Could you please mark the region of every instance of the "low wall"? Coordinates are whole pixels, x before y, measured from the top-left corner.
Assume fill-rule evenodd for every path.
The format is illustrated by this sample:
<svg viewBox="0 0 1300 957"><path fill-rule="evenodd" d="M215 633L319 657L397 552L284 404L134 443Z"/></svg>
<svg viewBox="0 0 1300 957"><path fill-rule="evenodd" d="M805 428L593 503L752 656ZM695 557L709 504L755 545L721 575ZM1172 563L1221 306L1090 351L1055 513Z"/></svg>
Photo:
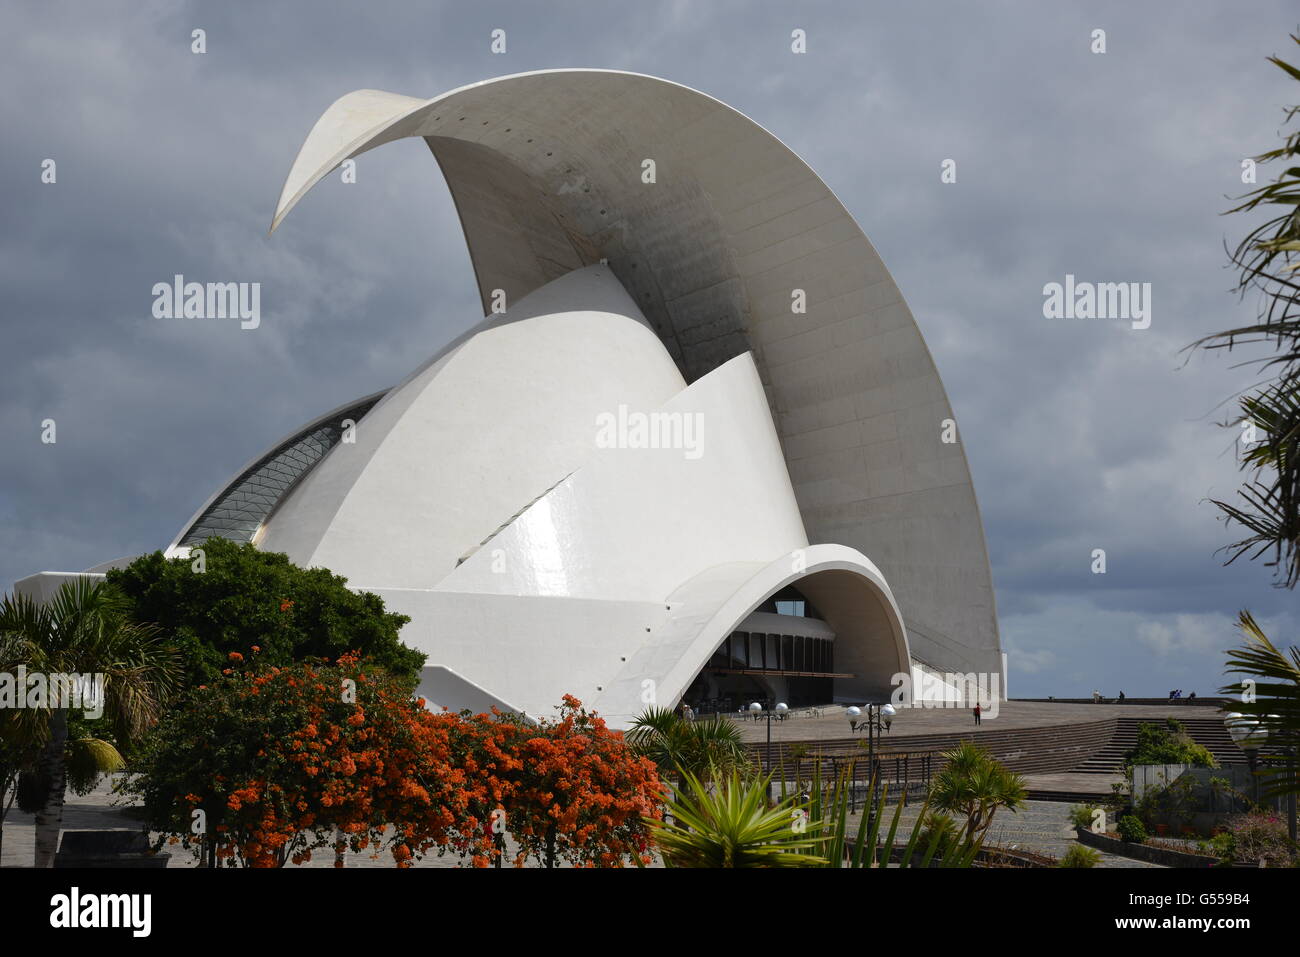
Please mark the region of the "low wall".
<svg viewBox="0 0 1300 957"><path fill-rule="evenodd" d="M1076 834L1080 843L1111 853L1168 867L1179 868L1207 868L1215 866L1217 858L1177 851L1165 848L1128 842L1102 834L1097 834L1085 828L1077 828Z"/></svg>

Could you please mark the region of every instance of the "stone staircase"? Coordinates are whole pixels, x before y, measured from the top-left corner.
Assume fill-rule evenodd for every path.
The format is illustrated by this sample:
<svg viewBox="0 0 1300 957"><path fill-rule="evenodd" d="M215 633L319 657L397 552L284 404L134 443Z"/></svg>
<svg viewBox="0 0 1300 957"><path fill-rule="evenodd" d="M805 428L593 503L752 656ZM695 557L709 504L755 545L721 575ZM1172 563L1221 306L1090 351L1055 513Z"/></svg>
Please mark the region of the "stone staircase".
<svg viewBox="0 0 1300 957"><path fill-rule="evenodd" d="M953 748L963 741L971 741L989 750L995 758L1018 774L1069 770L1086 760L1103 747L1113 737L1115 718L1070 725L1000 730L973 729L963 732L882 736L875 748L881 759L891 760L895 754L931 752L935 754L934 771L942 764L937 754ZM804 773L809 773L814 757L844 759L854 756L865 765L867 754L865 737L802 742L773 742L771 746L771 768L778 771L783 765L790 774L794 773L792 746L799 746L805 753L802 760ZM766 744L751 742L748 746L759 765L766 765Z"/></svg>
<svg viewBox="0 0 1300 957"><path fill-rule="evenodd" d="M1144 719L1123 717L1115 719L1115 730L1110 740L1100 749L1071 770L1075 773L1096 774L1113 774L1122 772L1123 755L1136 744L1139 724L1145 723L1160 723ZM1179 720L1193 740L1209 749L1220 765L1237 764L1247 764L1245 755L1232 740L1220 716L1208 717L1180 717Z"/></svg>

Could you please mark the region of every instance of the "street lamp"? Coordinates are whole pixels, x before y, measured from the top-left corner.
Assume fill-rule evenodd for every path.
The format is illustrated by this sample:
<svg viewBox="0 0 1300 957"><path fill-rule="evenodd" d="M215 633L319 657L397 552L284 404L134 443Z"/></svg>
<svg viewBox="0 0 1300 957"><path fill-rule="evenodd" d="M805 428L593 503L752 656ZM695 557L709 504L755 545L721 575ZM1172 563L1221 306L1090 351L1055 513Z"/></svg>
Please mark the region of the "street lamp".
<svg viewBox="0 0 1300 957"><path fill-rule="evenodd" d="M1249 768L1252 774L1255 800L1258 804L1258 779L1256 775L1258 749L1268 741L1269 735L1268 727L1256 717L1249 717L1236 712L1226 715L1224 719L1225 725L1234 742L1246 753ZM1288 794L1288 809L1287 813L1289 838L1294 843L1297 839L1296 810L1296 796L1294 786Z"/></svg>
<svg viewBox="0 0 1300 957"><path fill-rule="evenodd" d="M860 720L864 710L857 706L849 706L845 712L853 732L857 732L865 725L868 733L868 778L871 791L871 806L874 806L874 785L875 781L874 748L876 735L885 731L885 719L891 720L898 713L893 705L888 703L880 704L866 703L866 720Z"/></svg>
<svg viewBox="0 0 1300 957"><path fill-rule="evenodd" d="M767 712L766 751L766 764L769 777L768 784L768 799L771 800L771 785L770 776L772 771L771 752L771 722L774 713L783 719L789 709L787 704L783 702L778 702L772 711ZM750 704L748 710L754 715L756 721L758 715L763 712L763 705L756 701Z"/></svg>

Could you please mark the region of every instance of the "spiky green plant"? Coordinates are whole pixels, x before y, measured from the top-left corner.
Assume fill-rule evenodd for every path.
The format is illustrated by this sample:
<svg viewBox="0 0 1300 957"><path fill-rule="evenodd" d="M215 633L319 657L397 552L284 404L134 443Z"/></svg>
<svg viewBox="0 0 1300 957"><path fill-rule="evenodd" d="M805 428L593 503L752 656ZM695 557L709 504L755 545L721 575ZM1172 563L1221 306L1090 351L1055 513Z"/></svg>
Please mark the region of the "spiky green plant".
<svg viewBox="0 0 1300 957"><path fill-rule="evenodd" d="M956 748L945 753L946 764L936 777L931 792L931 800L939 809L960 813L966 817L965 837L969 840L981 839L990 826L997 811L1004 808L1014 813L1024 805L1027 795L1024 778L1009 771L986 750L966 740Z"/></svg>
<svg viewBox="0 0 1300 957"><path fill-rule="evenodd" d="M683 782L665 806L665 821L646 819L666 866L694 868L785 867L821 866L826 860L814 852L820 849L823 839L799 832L805 828L799 813L806 811L790 799L769 807L767 799L768 779L745 779L736 770L715 777L716 786L711 787L691 773L682 774Z"/></svg>
<svg viewBox="0 0 1300 957"><path fill-rule="evenodd" d="M890 863L906 800L897 801L891 817L887 813L888 787L871 784L868 791L874 796L860 814L855 835L849 835L850 791L854 777L854 765L851 761L828 790L823 784L820 761L813 768L807 814L811 821L805 833L823 842L825 863L819 866L842 868L863 868L884 867ZM927 798L912 824L899 861L901 868L920 867L966 868L972 866L982 847L982 836L971 838L928 826L932 819ZM881 840L881 830L888 815L890 826Z"/></svg>

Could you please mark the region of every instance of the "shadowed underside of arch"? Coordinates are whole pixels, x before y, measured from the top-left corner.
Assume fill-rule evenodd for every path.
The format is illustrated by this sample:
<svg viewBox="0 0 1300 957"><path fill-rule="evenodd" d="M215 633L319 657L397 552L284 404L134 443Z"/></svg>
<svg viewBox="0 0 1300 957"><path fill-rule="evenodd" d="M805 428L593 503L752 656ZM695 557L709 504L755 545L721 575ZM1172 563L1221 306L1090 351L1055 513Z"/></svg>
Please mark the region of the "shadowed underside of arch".
<svg viewBox="0 0 1300 957"><path fill-rule="evenodd" d="M272 230L314 184L344 160L398 138L423 136L449 184L465 233L485 308L498 289L510 304L559 276L604 259L649 321L689 383L738 355L752 351L769 402L804 523L812 542L838 542L869 554L888 580L904 614L913 654L941 669L1001 671L993 590L978 507L962 448L941 441L942 423L953 416L934 364L901 294L861 229L823 181L775 137L739 112L697 91L661 79L611 71L557 70L498 78L426 100L376 91L353 92L334 103L312 129L289 174L273 219ZM801 295L807 311L791 309Z"/></svg>

